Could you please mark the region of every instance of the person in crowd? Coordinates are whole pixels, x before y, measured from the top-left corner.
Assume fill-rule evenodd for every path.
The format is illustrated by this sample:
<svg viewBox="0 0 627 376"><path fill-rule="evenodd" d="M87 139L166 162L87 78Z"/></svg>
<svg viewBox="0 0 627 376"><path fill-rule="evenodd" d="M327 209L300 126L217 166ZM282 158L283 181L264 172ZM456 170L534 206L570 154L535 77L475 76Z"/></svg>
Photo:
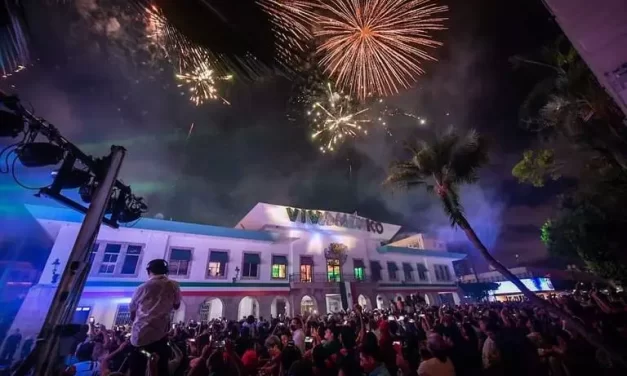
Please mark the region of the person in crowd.
<svg viewBox="0 0 627 376"><path fill-rule="evenodd" d="M77 362L70 366L70 370L65 372L71 375L80 376L96 376L100 368L100 364L92 359L93 348L93 344L88 343L84 343L79 345L75 355Z"/></svg>
<svg viewBox="0 0 627 376"><path fill-rule="evenodd" d="M149 280L138 287L131 300L130 307L132 326L130 342L137 350L133 352L130 362L130 376L145 376L148 358L153 354L158 357L157 371L159 376L167 376L169 372L169 366L170 350L168 344L168 339L170 316L171 311L179 308L181 301L181 295L178 283L168 278L168 262L159 258L149 262L147 268Z"/></svg>
<svg viewBox="0 0 627 376"><path fill-rule="evenodd" d="M440 335L436 333L433 333L429 335L427 342L428 358L423 360L418 367L418 376L454 376L456 375L453 363L448 356L449 350L450 347Z"/></svg>
<svg viewBox="0 0 627 376"><path fill-rule="evenodd" d="M290 327L292 334L292 339L295 345L301 352L303 355L305 352L305 334L302 328L303 328L302 320L297 317L292 319Z"/></svg>
<svg viewBox="0 0 627 376"><path fill-rule="evenodd" d="M22 340L22 336L19 329L15 329L12 334L8 336L5 340L4 345L2 352L0 356L0 363L10 364L11 363L20 344Z"/></svg>
<svg viewBox="0 0 627 376"><path fill-rule="evenodd" d="M26 358L33 348L34 343L34 339L33 337L29 337L27 338L26 338L21 347L20 352L20 360L24 360Z"/></svg>
<svg viewBox="0 0 627 376"><path fill-rule="evenodd" d="M367 342L363 344L360 350L360 365L364 371L368 376L391 376L386 365L383 361L379 347L371 341L367 341Z"/></svg>
<svg viewBox="0 0 627 376"><path fill-rule="evenodd" d="M157 351L149 352L143 348L144 371L149 364L151 376L213 376L359 376L363 375L424 376L574 376L586 374L618 376L627 374L620 362L592 347L574 331L555 317L521 299L513 301L440 306L429 306L416 294L403 300L404 312L400 312L397 303L390 309L368 309L356 305L350 309L325 315L309 314L274 317L268 322L249 317L236 321L220 318L173 324L167 334L160 332L171 351L165 353L170 369L166 371L159 370L162 359ZM124 342L131 342L136 326L118 326L108 329L96 324L91 327L88 339L81 346L70 373L86 372L86 376L100 363L100 376L113 376L117 372L128 374L130 361L136 356L138 347ZM613 295L611 299L598 292L596 300L582 295L550 300L555 304L563 306L583 323L618 344L627 343L624 301L620 295ZM301 332L306 339L306 352L297 346ZM137 300L137 311L145 308L148 300ZM175 301L167 303L173 309ZM155 301L163 303L164 296Z"/></svg>

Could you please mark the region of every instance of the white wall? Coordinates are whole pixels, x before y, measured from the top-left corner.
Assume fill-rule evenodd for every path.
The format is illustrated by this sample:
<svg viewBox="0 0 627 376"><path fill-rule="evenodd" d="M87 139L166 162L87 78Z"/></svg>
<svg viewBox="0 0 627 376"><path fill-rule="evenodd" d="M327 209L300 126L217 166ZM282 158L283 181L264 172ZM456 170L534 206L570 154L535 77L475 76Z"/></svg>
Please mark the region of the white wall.
<svg viewBox="0 0 627 376"><path fill-rule="evenodd" d="M365 264L367 274L371 275L370 260L379 261L382 267L383 282L401 282L403 278L402 262L410 263L414 269L412 282L441 284L446 282L435 280L434 264L447 264L452 280L449 282L454 283L453 259L447 258L421 255L420 250L416 250L416 255L400 253L381 253L377 251L378 241L371 239L368 233L361 231L315 231L299 229L282 229L285 236L291 240L272 243L268 242L156 231L131 228L112 229L103 226L98 236L98 242L135 244L144 246L136 276L122 276L98 275L98 267L105 247L101 247L90 276L89 281L111 281L113 278L140 282L146 279L145 269L148 262L153 259L160 258L168 259L170 248L192 248L192 259L189 276L173 276L176 280L187 281L207 281L206 275L210 250L226 251L230 255L225 279L209 279L215 282L231 283L236 274L235 267L242 269L244 252L257 253L261 257L260 276L250 281L261 283L283 283L287 281L271 279L271 266L272 255L287 255L289 260L288 274L298 274L300 270L300 256L310 256L314 257L314 274L326 274L326 261L323 251L333 242L345 244L348 248L348 257L342 271L347 276L353 274L353 259L361 259ZM58 235L40 280L41 284L48 284L52 281L53 261L58 258L60 263L56 273L62 273L79 229L79 224L48 221L41 221L42 226L58 228ZM395 281L389 281L387 261L393 261L397 264L399 278ZM423 263L428 270L428 281L419 281L416 264ZM240 281L247 280L240 271Z"/></svg>
<svg viewBox="0 0 627 376"><path fill-rule="evenodd" d="M235 267L242 269L244 252L259 253L261 260L260 277L253 281L264 283L285 283L285 281L271 279L271 266L272 254L289 256L289 243L273 243L258 241L213 237L201 235L173 233L130 228L113 229L102 226L97 241L103 243L121 243L143 245L143 252L140 258L136 276L115 276L115 279L145 281L146 277L145 268L150 260L160 258L168 259L170 248L187 248L192 249L192 259L189 276L174 276L175 279L195 281L207 280L206 275L210 250L227 251L229 255L226 277L215 281L231 282L236 275ZM60 262L57 272L61 274L79 230L79 224L70 223L61 225L58 235L40 279L40 283L48 284L52 281L53 267L52 262L58 258ZM89 279L91 281L109 281L113 277L108 275L98 275L98 266L102 257L103 247L101 247L99 257L97 257ZM59 226L52 221L41 221L42 226Z"/></svg>

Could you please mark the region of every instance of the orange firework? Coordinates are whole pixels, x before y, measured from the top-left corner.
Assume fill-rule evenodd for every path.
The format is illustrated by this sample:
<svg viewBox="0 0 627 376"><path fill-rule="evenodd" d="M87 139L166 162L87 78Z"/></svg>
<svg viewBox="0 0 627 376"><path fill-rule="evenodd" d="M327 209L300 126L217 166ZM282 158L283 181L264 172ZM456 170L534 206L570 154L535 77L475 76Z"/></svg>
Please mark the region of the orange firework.
<svg viewBox="0 0 627 376"><path fill-rule="evenodd" d="M418 76L424 72L420 64L422 60L436 60L425 50L442 45L431 37L431 31L444 29L443 22L446 18L438 17L449 9L448 7L435 5L431 0L326 0L320 2L314 35L319 41L318 52L321 56L321 64L327 73L335 78L338 85L362 100L370 95L383 96L398 93L400 89L407 88L413 84Z"/></svg>

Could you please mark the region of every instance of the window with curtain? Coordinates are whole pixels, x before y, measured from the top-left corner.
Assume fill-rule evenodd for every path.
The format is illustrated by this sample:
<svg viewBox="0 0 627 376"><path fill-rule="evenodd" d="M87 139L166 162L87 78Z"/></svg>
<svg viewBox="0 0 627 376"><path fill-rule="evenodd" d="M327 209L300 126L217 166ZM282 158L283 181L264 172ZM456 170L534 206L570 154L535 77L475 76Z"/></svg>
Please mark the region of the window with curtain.
<svg viewBox="0 0 627 376"><path fill-rule="evenodd" d="M355 259L353 260L354 274L355 280L360 281L366 280L365 279L365 266L362 260Z"/></svg>
<svg viewBox="0 0 627 376"><path fill-rule="evenodd" d="M373 281L381 281L381 271L382 267L379 261L370 261L370 263L371 277Z"/></svg>
<svg viewBox="0 0 627 376"><path fill-rule="evenodd" d="M327 262L327 271L328 281L331 282L340 282L341 278L341 272L340 261L336 259L328 259Z"/></svg>
<svg viewBox="0 0 627 376"><path fill-rule="evenodd" d="M190 270L190 265L192 258L192 249L187 249L173 248L170 250L169 265L169 274L172 276L187 276Z"/></svg>
<svg viewBox="0 0 627 376"><path fill-rule="evenodd" d="M398 272L397 274L398 268L395 262L388 262L387 264L388 268L388 272L390 280L398 280Z"/></svg>
<svg viewBox="0 0 627 376"><path fill-rule="evenodd" d="M243 253L243 257L242 278L259 278L259 266L261 262L259 254L249 253Z"/></svg>
<svg viewBox="0 0 627 376"><path fill-rule="evenodd" d="M139 261L140 255L141 257L142 246L136 245L128 245L126 251L120 274L125 275L135 275L137 271L137 266Z"/></svg>
<svg viewBox="0 0 627 376"><path fill-rule="evenodd" d="M413 267L408 263L403 263L402 266L403 266L404 280L407 281L412 281L414 280L413 275Z"/></svg>
<svg viewBox="0 0 627 376"><path fill-rule="evenodd" d="M100 265L99 274L114 274L115 270L121 250L122 246L121 244L107 244L104 251L103 259Z"/></svg>
<svg viewBox="0 0 627 376"><path fill-rule="evenodd" d="M226 271L229 258L227 252L223 251L211 251L210 254L208 268L207 276L210 278L222 278L226 277Z"/></svg>
<svg viewBox="0 0 627 376"><path fill-rule="evenodd" d="M425 265L420 263L417 264L418 277L420 281L426 281L427 279L427 269Z"/></svg>
<svg viewBox="0 0 627 376"><path fill-rule="evenodd" d="M435 266L434 264L435 275L436 281L450 281L452 280L450 272L449 267L448 265L442 265L436 264Z"/></svg>
<svg viewBox="0 0 627 376"><path fill-rule="evenodd" d="M313 258L309 257L301 257L300 264L300 281L303 282L312 282L313 276Z"/></svg>
<svg viewBox="0 0 627 376"><path fill-rule="evenodd" d="M283 279L287 278L287 256L282 256L276 255L278 256L272 256L271 274L271 278L276 279Z"/></svg>

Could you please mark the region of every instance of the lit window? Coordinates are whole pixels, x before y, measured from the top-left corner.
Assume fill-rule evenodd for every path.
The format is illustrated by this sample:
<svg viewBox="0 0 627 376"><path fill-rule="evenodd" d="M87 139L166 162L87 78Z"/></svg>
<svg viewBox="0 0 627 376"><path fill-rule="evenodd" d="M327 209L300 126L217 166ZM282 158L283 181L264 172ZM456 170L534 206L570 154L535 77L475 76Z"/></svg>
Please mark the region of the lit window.
<svg viewBox="0 0 627 376"><path fill-rule="evenodd" d="M353 262L354 276L356 281L361 281L365 280L365 266L362 260L358 260L354 259Z"/></svg>
<svg viewBox="0 0 627 376"><path fill-rule="evenodd" d="M287 256L272 256L271 277L274 279L284 279L288 276L286 274L287 268Z"/></svg>
<svg viewBox="0 0 627 376"><path fill-rule="evenodd" d="M303 282L312 282L313 276L313 259L310 257L301 257L300 274L300 281Z"/></svg>
<svg viewBox="0 0 627 376"><path fill-rule="evenodd" d="M327 271L328 281L331 282L340 282L341 278L341 273L340 264L339 260L335 259L330 259L328 260L327 261Z"/></svg>
<svg viewBox="0 0 627 376"><path fill-rule="evenodd" d="M228 253L223 251L211 251L209 259L208 270L207 274L209 278L221 278L226 277L226 269L228 262Z"/></svg>

